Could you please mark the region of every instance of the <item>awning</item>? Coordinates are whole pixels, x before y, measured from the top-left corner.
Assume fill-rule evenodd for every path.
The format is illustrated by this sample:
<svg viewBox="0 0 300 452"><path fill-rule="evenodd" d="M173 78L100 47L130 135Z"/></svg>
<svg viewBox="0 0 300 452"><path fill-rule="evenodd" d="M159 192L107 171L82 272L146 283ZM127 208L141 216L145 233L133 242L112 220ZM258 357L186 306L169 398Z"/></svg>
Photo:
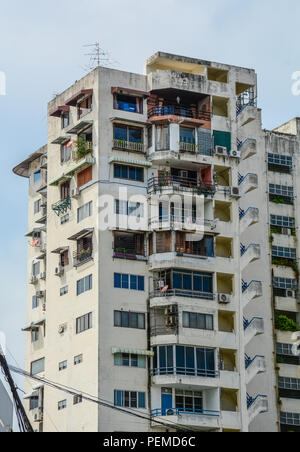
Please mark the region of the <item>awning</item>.
<svg viewBox="0 0 300 452"><path fill-rule="evenodd" d="M29 399L33 397L38 397L38 392L37 390L35 391L31 391L33 392L24 395L23 398L25 400Z"/></svg>
<svg viewBox="0 0 300 452"><path fill-rule="evenodd" d="M115 156L109 158L109 163L124 163L142 166L147 167L152 167L152 163L147 161L141 160L131 159L123 157Z"/></svg>
<svg viewBox="0 0 300 452"><path fill-rule="evenodd" d="M90 156L80 160L77 164L70 168L64 173L50 182L49 183L50 186L54 186L65 180L71 179L76 171L78 171L82 170L86 167L95 163L96 159Z"/></svg>
<svg viewBox="0 0 300 452"><path fill-rule="evenodd" d="M66 136L62 136L60 137L59 137L53 141L52 142L51 144L57 144L61 145L70 141L71 139L71 137Z"/></svg>
<svg viewBox="0 0 300 452"><path fill-rule="evenodd" d="M49 116L57 117L61 117L62 112L69 112L70 110L70 106L65 105L63 106L58 106L56 109L49 113Z"/></svg>
<svg viewBox="0 0 300 452"><path fill-rule="evenodd" d="M70 248L67 246L63 246L65 247L60 247L52 251L51 252L51 253L56 254L60 254L68 250Z"/></svg>
<svg viewBox="0 0 300 452"><path fill-rule="evenodd" d="M149 97L150 95L150 93L146 91L142 91L129 88L116 87L112 87L111 90L112 94L135 95L141 97Z"/></svg>
<svg viewBox="0 0 300 452"><path fill-rule="evenodd" d="M41 260L45 259L46 255L46 252L45 252L41 254L36 257L37 260Z"/></svg>
<svg viewBox="0 0 300 452"><path fill-rule="evenodd" d="M85 121L83 120L75 126L73 127L69 130L68 131L69 134L74 134L78 135L79 134L89 127L93 124L93 121Z"/></svg>
<svg viewBox="0 0 300 452"><path fill-rule="evenodd" d="M132 124L138 126L143 126L141 125L148 126L149 126L149 123L144 121L130 119L119 117L111 117L110 120L112 122L125 124L127 123Z"/></svg>
<svg viewBox="0 0 300 452"><path fill-rule="evenodd" d="M46 322L46 318L43 318L35 322L32 322L24 327L23 329L22 327L22 331L26 332L29 331L36 329L40 326L41 326Z"/></svg>
<svg viewBox="0 0 300 452"><path fill-rule="evenodd" d="M32 154L24 161L16 166L13 170L14 173L19 176L29 178L29 168L32 162L44 155L47 151L47 145L45 145L38 150Z"/></svg>
<svg viewBox="0 0 300 452"><path fill-rule="evenodd" d="M84 229L70 237L67 239L70 240L76 241L78 240L93 232L94 230L94 228L88 228Z"/></svg>
<svg viewBox="0 0 300 452"><path fill-rule="evenodd" d="M94 94L93 93L93 89L83 89L78 92L66 101L66 105L69 106L76 106L79 100L85 96Z"/></svg>
<svg viewBox="0 0 300 452"><path fill-rule="evenodd" d="M44 388L45 385L42 383L40 383L35 386L33 386L33 390L36 391L42 388Z"/></svg>
<svg viewBox="0 0 300 452"><path fill-rule="evenodd" d="M25 233L25 237L30 237L35 233L42 232L43 229L41 228L35 228L29 232L26 234Z"/></svg>
<svg viewBox="0 0 300 452"><path fill-rule="evenodd" d="M123 348L119 348L113 347L112 350L112 354L123 353L139 355L148 356L154 356L154 352L146 350L137 349Z"/></svg>

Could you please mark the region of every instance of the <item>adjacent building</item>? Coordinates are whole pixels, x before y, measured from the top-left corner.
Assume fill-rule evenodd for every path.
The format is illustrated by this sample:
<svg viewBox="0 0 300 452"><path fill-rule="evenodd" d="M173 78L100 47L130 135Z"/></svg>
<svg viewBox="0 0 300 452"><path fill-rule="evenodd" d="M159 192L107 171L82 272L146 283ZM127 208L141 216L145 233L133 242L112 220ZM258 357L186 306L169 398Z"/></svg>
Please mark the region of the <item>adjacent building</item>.
<svg viewBox="0 0 300 452"><path fill-rule="evenodd" d="M0 432L5 432L7 433L12 432L13 428L13 405L12 401L7 392L6 389L0 379Z"/></svg>
<svg viewBox="0 0 300 452"><path fill-rule="evenodd" d="M297 330L298 316L297 167L298 163L299 121L295 120L271 132L261 129L261 112L257 107L257 78L254 70L158 52L147 61L143 75L99 67L48 103L48 143L13 169L15 173L29 179L27 320L24 329L27 339L26 359L28 372L79 390L76 397L27 381L25 405L37 431L94 431L154 432L184 430L233 432L295 430L300 427L300 406L297 400L299 359L292 354L293 332L280 330L287 323ZM90 394L109 404L111 408L86 401L79 394Z"/></svg>

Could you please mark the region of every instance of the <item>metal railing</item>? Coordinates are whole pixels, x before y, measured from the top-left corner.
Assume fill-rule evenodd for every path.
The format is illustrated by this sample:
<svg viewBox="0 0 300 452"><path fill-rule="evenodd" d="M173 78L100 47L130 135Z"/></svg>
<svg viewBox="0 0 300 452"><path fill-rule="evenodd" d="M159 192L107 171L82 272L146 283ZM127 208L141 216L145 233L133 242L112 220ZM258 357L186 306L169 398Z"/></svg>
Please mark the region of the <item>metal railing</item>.
<svg viewBox="0 0 300 452"><path fill-rule="evenodd" d="M241 208L239 208L239 216L240 220L245 216L250 209L252 209L258 211L259 211L259 209L255 207L249 207L245 210L244 210Z"/></svg>
<svg viewBox="0 0 300 452"><path fill-rule="evenodd" d="M203 415L215 417L219 417L220 416L220 412L216 410L195 409L191 408L168 408L166 409L160 408L156 409L151 410L151 415L152 417L163 416L169 416L189 414L196 415Z"/></svg>
<svg viewBox="0 0 300 452"><path fill-rule="evenodd" d="M191 107L181 106L177 104L167 103L164 105L158 105L148 108L148 118L156 116L167 116L171 115L195 119L207 121L211 121L211 113L204 110L198 109L195 107L189 106Z"/></svg>
<svg viewBox="0 0 300 452"><path fill-rule="evenodd" d="M121 150L138 152L145 153L145 146L143 143L139 142L133 142L120 139L114 139L113 142L113 146L115 149L119 149Z"/></svg>
<svg viewBox="0 0 300 452"><path fill-rule="evenodd" d="M205 183L196 179L178 176L166 175L162 177L153 177L148 180L148 193L152 193L157 191L161 191L165 188L171 187L175 191L192 191L198 194L210 195L214 195L216 191L215 185L212 183Z"/></svg>
<svg viewBox="0 0 300 452"><path fill-rule="evenodd" d="M137 260L139 255L139 257L144 257L145 259L145 253L141 251L131 249L121 248L117 248L113 250L113 256L116 258L122 258L126 259Z"/></svg>
<svg viewBox="0 0 300 452"><path fill-rule="evenodd" d="M61 200L54 204L52 204L52 209L59 217L61 214L65 214L68 210L69 209L71 209L71 198L69 197L62 200Z"/></svg>
<svg viewBox="0 0 300 452"><path fill-rule="evenodd" d="M73 255L74 262L74 266L78 266L85 263L92 259L92 250L90 247L89 249L83 250L82 250L79 252L74 252Z"/></svg>
<svg viewBox="0 0 300 452"><path fill-rule="evenodd" d="M242 281L242 293L244 293L252 284L257 283L261 283L261 281L253 280L249 283L248 283L243 280Z"/></svg>
<svg viewBox="0 0 300 452"><path fill-rule="evenodd" d="M216 378L219 374L219 372L215 370L203 369L192 368L180 367L168 367L164 368L160 367L160 368L151 369L151 375L153 376L164 375L175 375L188 376L203 377Z"/></svg>
<svg viewBox="0 0 300 452"><path fill-rule="evenodd" d="M247 407L248 409L255 403L257 399L262 398L267 399L267 395L259 394L255 397L250 396L247 392L246 399L247 397Z"/></svg>
<svg viewBox="0 0 300 452"><path fill-rule="evenodd" d="M215 295L212 293L201 292L189 290L179 289L167 289L167 290L163 292L160 290L155 290L151 292L150 293L150 298L159 297L165 297L176 296L194 298L212 300L215 298Z"/></svg>
<svg viewBox="0 0 300 452"><path fill-rule="evenodd" d="M249 357L246 353L245 356L245 368L248 369L256 359L261 358L261 359L265 359L265 356L261 355L255 355L253 358Z"/></svg>
<svg viewBox="0 0 300 452"><path fill-rule="evenodd" d="M243 323L244 329L245 330L256 320L263 320L263 318L261 317L253 317L250 321L244 317L243 319Z"/></svg>

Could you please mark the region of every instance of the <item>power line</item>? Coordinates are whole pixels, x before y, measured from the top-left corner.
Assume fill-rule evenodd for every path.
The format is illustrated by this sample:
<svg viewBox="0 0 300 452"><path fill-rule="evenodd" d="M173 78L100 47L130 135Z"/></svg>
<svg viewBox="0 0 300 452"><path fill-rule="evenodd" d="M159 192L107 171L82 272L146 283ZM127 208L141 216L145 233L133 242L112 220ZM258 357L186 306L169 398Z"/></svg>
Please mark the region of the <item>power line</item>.
<svg viewBox="0 0 300 452"><path fill-rule="evenodd" d="M28 372L22 369L17 368L13 366L9 366L11 371L43 383L46 385L58 390L69 394L74 396L77 395L82 397L82 399L86 400L111 409L121 412L125 414L156 423L163 426L167 428L173 428L177 430L175 431L180 431L184 432L189 431L194 432L194 430L188 428L184 428L184 429L174 422L169 421L168 424L162 421L154 420L150 417L139 413L133 410L124 409L113 405L109 402L87 393L81 392L72 388L59 384L45 378L42 378L35 375L32 375Z"/></svg>

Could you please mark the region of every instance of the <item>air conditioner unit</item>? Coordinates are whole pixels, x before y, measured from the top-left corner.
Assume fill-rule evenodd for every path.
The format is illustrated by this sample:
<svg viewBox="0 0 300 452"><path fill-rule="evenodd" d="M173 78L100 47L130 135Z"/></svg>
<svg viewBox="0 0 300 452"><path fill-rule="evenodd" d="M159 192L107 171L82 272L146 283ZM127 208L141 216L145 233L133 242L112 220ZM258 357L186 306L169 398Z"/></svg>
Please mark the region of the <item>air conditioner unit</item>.
<svg viewBox="0 0 300 452"><path fill-rule="evenodd" d="M60 325L58 329L58 333L61 334L63 334L66 330L66 325L64 324L62 325Z"/></svg>
<svg viewBox="0 0 300 452"><path fill-rule="evenodd" d="M30 284L36 284L37 282L37 276L33 276L33 274L30 279Z"/></svg>
<svg viewBox="0 0 300 452"><path fill-rule="evenodd" d="M160 289L164 288L165 286L165 282L163 280L159 280L158 282L157 280L157 288Z"/></svg>
<svg viewBox="0 0 300 452"><path fill-rule="evenodd" d="M286 297L292 298L296 298L296 294L295 291L288 289L285 293Z"/></svg>
<svg viewBox="0 0 300 452"><path fill-rule="evenodd" d="M75 188L71 190L71 197L76 199L77 198L80 196L80 192L79 188Z"/></svg>
<svg viewBox="0 0 300 452"><path fill-rule="evenodd" d="M43 298L45 294L45 292L43 291L37 291L36 293L36 297L39 298Z"/></svg>
<svg viewBox="0 0 300 452"><path fill-rule="evenodd" d="M34 422L42 422L43 420L43 412L42 414L41 410L38 409L34 414Z"/></svg>
<svg viewBox="0 0 300 452"><path fill-rule="evenodd" d="M46 278L46 272L42 272L40 275L40 279L41 279L45 280Z"/></svg>
<svg viewBox="0 0 300 452"><path fill-rule="evenodd" d="M222 146L217 145L216 147L215 145L215 154L218 155L222 156L226 156L228 155L227 152L227 148Z"/></svg>
<svg viewBox="0 0 300 452"><path fill-rule="evenodd" d="M291 233L291 229L284 227L282 227L282 234L287 235L289 235L290 237Z"/></svg>
<svg viewBox="0 0 300 452"><path fill-rule="evenodd" d="M58 276L62 276L64 273L64 268L61 266L59 266L55 268L55 275Z"/></svg>
<svg viewBox="0 0 300 452"><path fill-rule="evenodd" d="M239 158L241 157L241 153L239 151L235 150L231 150L229 154L231 158L232 157L235 158Z"/></svg>
<svg viewBox="0 0 300 452"><path fill-rule="evenodd" d="M239 198L241 197L240 192L240 191L239 187L231 187L230 190L230 196L232 197Z"/></svg>
<svg viewBox="0 0 300 452"><path fill-rule="evenodd" d="M222 293L219 293L218 296L218 302L222 304L227 304L231 302L231 295Z"/></svg>

